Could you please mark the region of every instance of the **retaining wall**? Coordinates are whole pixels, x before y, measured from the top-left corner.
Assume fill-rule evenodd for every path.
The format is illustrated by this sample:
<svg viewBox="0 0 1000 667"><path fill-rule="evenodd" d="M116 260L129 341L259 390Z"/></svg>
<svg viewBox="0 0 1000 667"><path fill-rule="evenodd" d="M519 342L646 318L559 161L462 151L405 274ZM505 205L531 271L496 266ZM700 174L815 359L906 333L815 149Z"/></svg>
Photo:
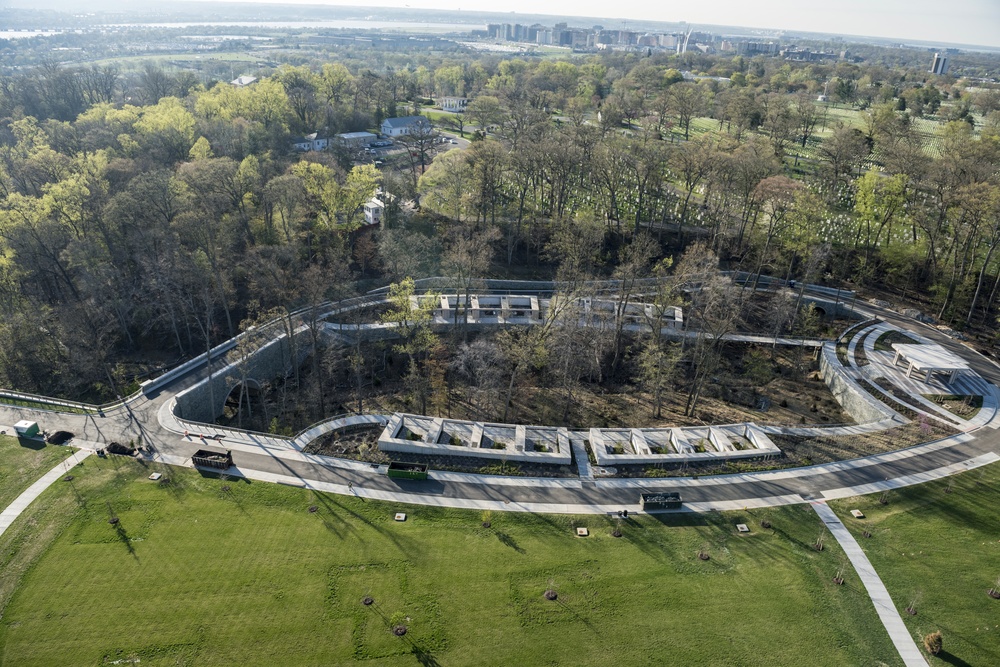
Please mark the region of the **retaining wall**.
<svg viewBox="0 0 1000 667"><path fill-rule="evenodd" d="M211 380L207 378L176 395L175 415L183 420L211 423L223 412L228 395L245 378L260 383L287 376L295 366L304 363L312 349L308 327L300 327L294 334L294 346L289 345L288 334L283 334L264 344L243 362L233 362L212 372ZM296 359L292 360L292 347L294 347Z"/></svg>
<svg viewBox="0 0 1000 667"><path fill-rule="evenodd" d="M850 376L837 358L835 344L827 341L822 348L819 361L821 376L840 405L860 424L898 417L897 413L863 389L854 378Z"/></svg>

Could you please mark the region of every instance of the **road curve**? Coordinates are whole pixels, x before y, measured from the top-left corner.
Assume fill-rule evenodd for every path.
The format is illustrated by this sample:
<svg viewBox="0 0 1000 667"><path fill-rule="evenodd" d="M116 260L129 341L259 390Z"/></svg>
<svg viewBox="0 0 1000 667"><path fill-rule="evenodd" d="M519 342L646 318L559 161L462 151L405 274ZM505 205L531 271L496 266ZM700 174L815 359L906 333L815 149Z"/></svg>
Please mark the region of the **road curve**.
<svg viewBox="0 0 1000 667"><path fill-rule="evenodd" d="M376 467L358 462L303 454L261 434L233 434L217 444L233 450L236 467L231 473L257 479L296 483L320 489L416 504L564 513L607 512L616 508L637 511L640 493L680 491L688 510L712 510L803 502L904 486L969 469L1000 459L1000 418L996 418L979 430L896 452L856 460L789 470L696 478L566 479L513 478L433 472L427 481L394 480L380 474ZM99 443L137 441L148 447L159 460L173 464L185 462L205 443L196 437L185 436L182 428L161 417L177 393L204 378L208 371L202 366L171 382L152 395L138 399L104 416L73 415L0 405L0 424L12 424L23 418L36 419L47 431L66 430L78 435L73 445L98 447ZM1000 367L935 329L893 312L865 304L866 310L904 329L911 328L961 354L989 383L1000 384Z"/></svg>

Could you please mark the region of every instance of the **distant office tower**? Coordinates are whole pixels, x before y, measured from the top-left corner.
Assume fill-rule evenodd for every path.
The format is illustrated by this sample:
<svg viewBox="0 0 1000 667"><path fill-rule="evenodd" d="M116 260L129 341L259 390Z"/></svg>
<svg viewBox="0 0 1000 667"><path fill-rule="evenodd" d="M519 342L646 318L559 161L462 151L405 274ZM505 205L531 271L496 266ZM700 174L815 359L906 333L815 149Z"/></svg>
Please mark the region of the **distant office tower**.
<svg viewBox="0 0 1000 667"><path fill-rule="evenodd" d="M943 56L939 53L935 53L932 64L931 73L939 75L943 75L947 74L949 64L947 56Z"/></svg>

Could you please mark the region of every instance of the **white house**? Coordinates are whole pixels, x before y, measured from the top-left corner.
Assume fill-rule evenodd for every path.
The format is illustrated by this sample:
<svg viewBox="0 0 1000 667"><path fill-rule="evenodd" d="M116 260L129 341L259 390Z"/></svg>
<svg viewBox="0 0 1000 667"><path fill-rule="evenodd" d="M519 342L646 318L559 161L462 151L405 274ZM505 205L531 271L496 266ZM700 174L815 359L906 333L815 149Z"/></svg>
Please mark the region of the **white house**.
<svg viewBox="0 0 1000 667"><path fill-rule="evenodd" d="M321 137L318 133L312 133L303 137L296 137L292 139L292 147L301 151L321 151L327 149L329 143L329 139L325 137Z"/></svg>
<svg viewBox="0 0 1000 667"><path fill-rule="evenodd" d="M382 121L381 128L381 133L386 136L395 137L406 135L411 133L419 128L424 131L429 131L431 128L431 124L428 118L424 116L406 116L408 117L388 118Z"/></svg>
<svg viewBox="0 0 1000 667"><path fill-rule="evenodd" d="M257 81L257 77L247 75L243 75L232 81L231 80L231 85L238 87L245 87L250 85Z"/></svg>
<svg viewBox="0 0 1000 667"><path fill-rule="evenodd" d="M382 222L385 207L383 202L379 199L374 197L365 204L364 209L365 222L369 225L376 225Z"/></svg>

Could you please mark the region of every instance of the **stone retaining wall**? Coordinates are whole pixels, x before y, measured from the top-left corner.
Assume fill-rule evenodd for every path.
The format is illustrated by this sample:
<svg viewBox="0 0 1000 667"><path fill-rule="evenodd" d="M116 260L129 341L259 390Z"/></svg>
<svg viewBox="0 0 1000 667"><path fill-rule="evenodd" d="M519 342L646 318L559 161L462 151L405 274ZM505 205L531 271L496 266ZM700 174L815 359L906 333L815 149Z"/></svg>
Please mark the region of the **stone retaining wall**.
<svg viewBox="0 0 1000 667"><path fill-rule="evenodd" d="M857 381L849 375L836 356L835 343L829 342L824 344L819 359L821 376L840 405L860 424L898 417L897 413L863 389Z"/></svg>

